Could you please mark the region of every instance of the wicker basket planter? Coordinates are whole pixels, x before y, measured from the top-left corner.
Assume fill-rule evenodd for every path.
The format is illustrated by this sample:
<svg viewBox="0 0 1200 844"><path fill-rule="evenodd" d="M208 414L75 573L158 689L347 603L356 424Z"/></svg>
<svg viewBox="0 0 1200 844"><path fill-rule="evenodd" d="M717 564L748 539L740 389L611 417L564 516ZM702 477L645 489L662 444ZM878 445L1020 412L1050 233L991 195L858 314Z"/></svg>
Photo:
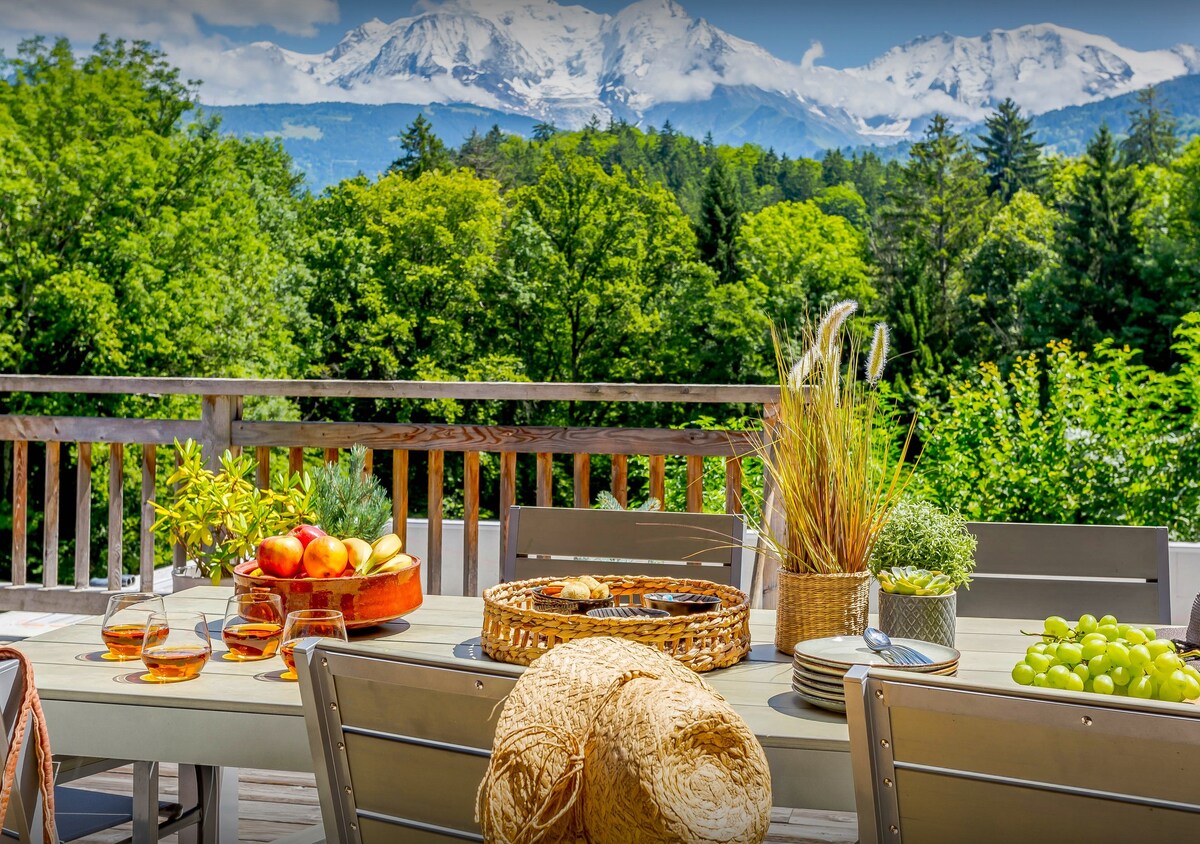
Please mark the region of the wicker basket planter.
<svg viewBox="0 0 1200 844"><path fill-rule="evenodd" d="M502 662L527 665L559 643L588 637L611 636L650 645L698 672L730 666L744 658L750 651L749 606L747 594L735 588L702 580L644 577L601 576L595 579L608 585L617 605L640 605L643 594L658 592L685 592L720 596L721 608L710 612L658 618L600 618L544 612L534 609L532 588L556 581L553 577L501 583L485 591L481 646L488 656Z"/></svg>
<svg viewBox="0 0 1200 844"><path fill-rule="evenodd" d="M823 574L797 574L781 568L778 573L779 593L777 605L776 646L782 653L793 655L795 643L810 639L841 635L861 635L867 626L870 572Z"/></svg>
<svg viewBox="0 0 1200 844"><path fill-rule="evenodd" d="M956 591L943 595L925 596L895 594L881 590L879 596L880 629L891 636L932 642L954 648L956 616Z"/></svg>

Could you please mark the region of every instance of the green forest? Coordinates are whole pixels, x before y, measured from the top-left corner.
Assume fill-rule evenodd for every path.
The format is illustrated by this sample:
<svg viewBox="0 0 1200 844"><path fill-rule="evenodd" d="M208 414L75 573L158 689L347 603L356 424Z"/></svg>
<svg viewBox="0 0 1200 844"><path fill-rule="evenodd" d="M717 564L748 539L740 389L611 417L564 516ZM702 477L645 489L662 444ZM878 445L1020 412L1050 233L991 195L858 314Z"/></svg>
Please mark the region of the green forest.
<svg viewBox="0 0 1200 844"><path fill-rule="evenodd" d="M894 329L889 397L898 414L918 414L919 484L927 494L973 518L1168 523L1177 539L1200 535L1200 445L1195 418L1200 376L1200 237L1200 138L1186 143L1152 88L1138 94L1125 134L1097 131L1079 158L1050 157L1038 144L1027 114L1002 102L979 134L964 135L936 116L901 161L832 149L818 161L685 136L671 128L594 120L577 132L539 124L530 139L484 129L450 149L424 117L397 129L396 160L388 172L349 179L314 196L276 140L232 138L198 105L197 88L150 45L103 39L84 57L62 42L30 41L0 69L0 370L8 373L386 379L766 383L776 378L770 326L796 327L841 298L860 301L858 333L882 319ZM273 399L247 405L247 416L585 424L722 424L748 409L604 404L547 406L333 401L294 403ZM195 415L183 399L9 395L4 411L84 414Z"/></svg>

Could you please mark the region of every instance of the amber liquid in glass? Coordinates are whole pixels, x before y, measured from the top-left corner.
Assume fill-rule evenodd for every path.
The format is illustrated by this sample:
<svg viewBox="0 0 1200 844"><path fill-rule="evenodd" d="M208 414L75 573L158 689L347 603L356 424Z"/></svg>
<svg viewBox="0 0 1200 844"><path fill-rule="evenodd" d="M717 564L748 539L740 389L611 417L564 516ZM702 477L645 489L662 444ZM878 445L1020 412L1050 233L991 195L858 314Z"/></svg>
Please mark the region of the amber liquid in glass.
<svg viewBox="0 0 1200 844"><path fill-rule="evenodd" d="M261 622L251 622L226 626L222 633L223 639L230 652L239 659L250 660L263 659L273 656L279 648L282 635L282 625L277 623Z"/></svg>
<svg viewBox="0 0 1200 844"><path fill-rule="evenodd" d="M102 640L112 654L120 659L132 659L141 655L146 637L146 630L145 625L133 624L115 624L102 629L101 636ZM167 629L163 627L154 629L151 636L152 640L158 638Z"/></svg>
<svg viewBox="0 0 1200 844"><path fill-rule="evenodd" d="M280 648L280 654L287 668L287 674L296 675L294 651L297 646L301 643L302 639L294 639L283 643Z"/></svg>
<svg viewBox="0 0 1200 844"><path fill-rule="evenodd" d="M209 656L209 650L199 646L182 646L165 645L148 647L142 650L141 659L152 676L164 680L185 680L194 678L200 673Z"/></svg>

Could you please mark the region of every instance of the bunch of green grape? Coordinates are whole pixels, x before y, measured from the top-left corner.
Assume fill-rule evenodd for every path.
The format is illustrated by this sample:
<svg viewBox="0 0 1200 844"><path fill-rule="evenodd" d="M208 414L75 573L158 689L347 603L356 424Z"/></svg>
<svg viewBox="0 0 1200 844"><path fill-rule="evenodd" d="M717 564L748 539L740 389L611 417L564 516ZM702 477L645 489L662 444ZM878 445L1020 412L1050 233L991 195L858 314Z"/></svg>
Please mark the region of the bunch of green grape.
<svg viewBox="0 0 1200 844"><path fill-rule="evenodd" d="M1121 624L1111 614L1099 618L1086 613L1073 630L1061 616L1046 618L1040 641L1028 648L1024 659L1013 668L1011 676L1018 684L1176 702L1200 698L1200 671L1184 662L1172 641L1157 639L1154 629Z"/></svg>

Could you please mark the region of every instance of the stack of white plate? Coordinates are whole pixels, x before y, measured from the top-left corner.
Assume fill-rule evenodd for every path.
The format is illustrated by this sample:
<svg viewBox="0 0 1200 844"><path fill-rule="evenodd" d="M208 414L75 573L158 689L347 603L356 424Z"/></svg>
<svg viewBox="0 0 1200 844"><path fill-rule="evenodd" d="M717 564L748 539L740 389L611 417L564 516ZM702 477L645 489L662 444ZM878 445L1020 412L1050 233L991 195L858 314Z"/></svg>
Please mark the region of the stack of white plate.
<svg viewBox="0 0 1200 844"><path fill-rule="evenodd" d="M891 663L884 656L869 649L862 637L836 636L803 641L794 646L793 689L805 701L817 707L840 712L846 712L843 677L853 665L879 665L892 669L944 675L953 675L957 670L960 654L957 650L933 643L892 637L893 644L905 645L930 658L932 663L912 666Z"/></svg>

